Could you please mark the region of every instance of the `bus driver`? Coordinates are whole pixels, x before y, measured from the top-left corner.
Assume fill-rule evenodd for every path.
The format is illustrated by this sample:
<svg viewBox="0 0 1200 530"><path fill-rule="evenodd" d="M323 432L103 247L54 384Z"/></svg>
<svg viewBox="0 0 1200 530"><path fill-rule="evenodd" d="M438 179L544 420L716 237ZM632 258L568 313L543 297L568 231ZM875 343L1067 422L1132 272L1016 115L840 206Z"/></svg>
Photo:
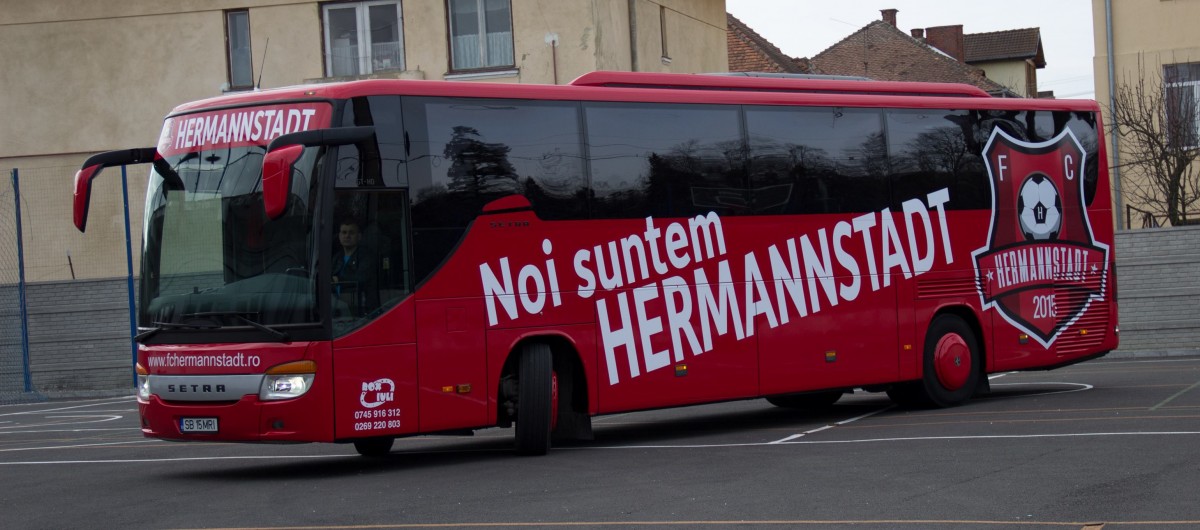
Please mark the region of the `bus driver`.
<svg viewBox="0 0 1200 530"><path fill-rule="evenodd" d="M332 281L335 298L347 304L352 315L360 316L379 306L377 260L371 249L361 244L362 234L361 226L356 220L348 219L340 223L338 236L341 251L335 253L332 264L333 276Z"/></svg>

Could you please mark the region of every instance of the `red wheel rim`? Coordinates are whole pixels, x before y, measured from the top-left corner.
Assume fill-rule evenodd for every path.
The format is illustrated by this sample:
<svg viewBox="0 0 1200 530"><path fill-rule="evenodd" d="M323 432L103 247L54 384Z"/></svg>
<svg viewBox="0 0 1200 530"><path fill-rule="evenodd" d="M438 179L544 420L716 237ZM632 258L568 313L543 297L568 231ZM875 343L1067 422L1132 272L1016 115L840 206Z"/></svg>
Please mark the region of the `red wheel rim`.
<svg viewBox="0 0 1200 530"><path fill-rule="evenodd" d="M951 333L944 336L938 341L934 351L934 364L938 380L945 389L952 391L962 388L970 376L972 369L972 356L968 345L961 335Z"/></svg>

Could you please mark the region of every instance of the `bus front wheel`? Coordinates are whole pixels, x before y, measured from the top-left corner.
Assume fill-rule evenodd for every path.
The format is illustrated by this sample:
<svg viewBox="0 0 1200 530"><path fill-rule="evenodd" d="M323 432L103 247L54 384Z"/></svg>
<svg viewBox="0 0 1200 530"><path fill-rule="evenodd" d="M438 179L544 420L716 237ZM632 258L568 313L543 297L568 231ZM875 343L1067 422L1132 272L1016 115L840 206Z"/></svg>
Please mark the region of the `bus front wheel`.
<svg viewBox="0 0 1200 530"><path fill-rule="evenodd" d="M517 454L533 456L546 454L550 448L553 415L554 411L554 378L550 345L542 343L529 343L524 347L519 360L518 377L518 397L516 409L515 443Z"/></svg>
<svg viewBox="0 0 1200 530"><path fill-rule="evenodd" d="M386 455L390 452L393 445L394 439L390 437L377 437L353 441L355 449L360 455L368 457L380 457Z"/></svg>

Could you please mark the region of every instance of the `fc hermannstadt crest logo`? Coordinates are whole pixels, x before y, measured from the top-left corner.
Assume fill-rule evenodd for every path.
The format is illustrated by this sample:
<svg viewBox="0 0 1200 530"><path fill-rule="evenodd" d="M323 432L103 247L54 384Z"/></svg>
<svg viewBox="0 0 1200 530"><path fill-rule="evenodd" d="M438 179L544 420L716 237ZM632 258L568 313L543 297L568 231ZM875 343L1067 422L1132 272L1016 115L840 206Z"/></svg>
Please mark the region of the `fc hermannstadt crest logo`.
<svg viewBox="0 0 1200 530"><path fill-rule="evenodd" d="M1085 313L1093 300L1103 299L1109 246L1095 241L1084 201L1083 172L1086 153L1069 129L1047 142L1033 143L1018 140L995 127L983 153L992 188L992 215L987 245L973 252L977 287L984 309L995 309L1010 323L1049 349L1061 332Z"/></svg>

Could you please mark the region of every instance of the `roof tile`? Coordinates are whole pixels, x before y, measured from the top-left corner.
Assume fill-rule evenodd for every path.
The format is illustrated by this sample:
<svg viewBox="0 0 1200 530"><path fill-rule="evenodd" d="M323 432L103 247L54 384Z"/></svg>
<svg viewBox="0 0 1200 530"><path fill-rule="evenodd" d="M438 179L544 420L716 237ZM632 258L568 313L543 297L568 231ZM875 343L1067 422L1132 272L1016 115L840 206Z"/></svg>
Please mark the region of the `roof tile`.
<svg viewBox="0 0 1200 530"><path fill-rule="evenodd" d="M1005 87L987 78L981 69L962 63L919 41L882 20L871 23L811 58L812 68L824 74L863 76L878 80L964 83L973 85L993 94L1002 94L1008 92Z"/></svg>
<svg viewBox="0 0 1200 530"><path fill-rule="evenodd" d="M1040 28L1025 28L1019 29L982 33L968 34L964 35L965 58L967 63L1009 59L1033 59L1038 62L1038 67L1044 67L1045 63L1041 47Z"/></svg>
<svg viewBox="0 0 1200 530"><path fill-rule="evenodd" d="M807 59L797 59L787 56L782 51L732 15L727 13L727 41L730 72L768 72L791 73L807 73L811 72Z"/></svg>

